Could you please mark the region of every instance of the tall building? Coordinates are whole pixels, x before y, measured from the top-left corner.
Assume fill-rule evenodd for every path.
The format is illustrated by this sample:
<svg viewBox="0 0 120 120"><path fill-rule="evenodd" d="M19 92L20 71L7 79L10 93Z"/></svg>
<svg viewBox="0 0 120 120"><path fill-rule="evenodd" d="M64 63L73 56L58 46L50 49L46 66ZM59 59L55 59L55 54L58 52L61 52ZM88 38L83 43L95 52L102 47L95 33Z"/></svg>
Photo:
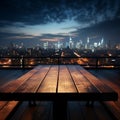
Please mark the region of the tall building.
<svg viewBox="0 0 120 120"><path fill-rule="evenodd" d="M48 42L44 42L43 44L43 48L46 49L48 49Z"/></svg>
<svg viewBox="0 0 120 120"><path fill-rule="evenodd" d="M72 49L73 47L73 42L71 36L69 39L69 48Z"/></svg>
<svg viewBox="0 0 120 120"><path fill-rule="evenodd" d="M61 45L60 41L58 41L58 45L57 43L58 49L60 49Z"/></svg>
<svg viewBox="0 0 120 120"><path fill-rule="evenodd" d="M90 43L89 37L87 37L87 41L85 45L85 49L89 49L89 45L90 47L89 43Z"/></svg>
<svg viewBox="0 0 120 120"><path fill-rule="evenodd" d="M87 44L89 44L90 40L89 41L89 37L87 37Z"/></svg>
<svg viewBox="0 0 120 120"><path fill-rule="evenodd" d="M104 39L102 37L101 42L101 46L103 49L104 45Z"/></svg>

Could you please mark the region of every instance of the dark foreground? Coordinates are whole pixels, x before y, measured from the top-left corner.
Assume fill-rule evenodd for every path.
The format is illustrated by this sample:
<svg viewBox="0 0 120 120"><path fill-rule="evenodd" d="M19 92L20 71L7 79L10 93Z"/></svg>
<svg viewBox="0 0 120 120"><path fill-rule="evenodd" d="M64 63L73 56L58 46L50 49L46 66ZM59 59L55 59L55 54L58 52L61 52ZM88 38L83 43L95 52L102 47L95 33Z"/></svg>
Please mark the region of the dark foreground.
<svg viewBox="0 0 120 120"><path fill-rule="evenodd" d="M87 120L91 119L92 120L111 120L113 119L109 113L104 107L101 103L97 102L96 101L94 107L86 107L86 103L84 102L78 102L80 101L72 102L70 101L68 104L68 110L67 115L68 113L68 119L71 120ZM33 106L29 107L28 104L28 102L23 102L18 108L13 116L12 116L11 120L39 120L37 119L44 120L52 120L52 102L49 101L45 102L44 102L40 101L42 102L37 102L37 106ZM92 73L101 79L103 82L111 87L119 93L120 93L120 70L88 70ZM0 70L0 85L1 85L8 81L13 80L14 80L19 77L23 74L27 72L29 70ZM120 100L120 97L119 98Z"/></svg>

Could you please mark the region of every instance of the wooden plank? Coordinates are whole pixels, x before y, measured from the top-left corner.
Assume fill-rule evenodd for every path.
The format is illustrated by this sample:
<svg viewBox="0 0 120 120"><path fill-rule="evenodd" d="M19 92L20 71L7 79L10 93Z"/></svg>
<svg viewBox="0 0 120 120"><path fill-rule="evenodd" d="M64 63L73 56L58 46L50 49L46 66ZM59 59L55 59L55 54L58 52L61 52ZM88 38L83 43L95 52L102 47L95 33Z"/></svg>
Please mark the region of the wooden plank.
<svg viewBox="0 0 120 120"><path fill-rule="evenodd" d="M114 117L115 118L118 120L120 120L120 87L119 80L120 82L119 77L119 70L111 70L113 71L109 70L102 70L100 71L101 70L94 72L92 70L93 74L94 74L101 79L101 81L111 87L117 92L119 96L117 97L119 97L118 101L113 102L115 101L111 101L107 102L109 101L103 103L108 110Z"/></svg>
<svg viewBox="0 0 120 120"><path fill-rule="evenodd" d="M120 120L120 108L117 104L116 106L116 102L110 101L108 102L104 102L105 106L107 106L107 109L111 112L109 113L113 113L111 114L117 119L115 120Z"/></svg>
<svg viewBox="0 0 120 120"><path fill-rule="evenodd" d="M39 87L41 83L44 79L46 75L50 68L50 65L43 65L45 66L40 66L37 68L37 72L34 73L30 78L25 81L27 82L23 82L25 83L21 85L16 91L17 94L17 92L20 93L18 92L23 93L35 93Z"/></svg>
<svg viewBox="0 0 120 120"><path fill-rule="evenodd" d="M20 102L17 101L9 101L11 102L7 102L7 103L0 111L0 120L5 120L13 110L15 106Z"/></svg>
<svg viewBox="0 0 120 120"><path fill-rule="evenodd" d="M80 93L89 93L93 92L98 93L98 90L85 78L87 77L82 76L84 75L79 72L81 71L77 71L79 70L75 67L78 65L68 65L68 68L72 77L79 92Z"/></svg>
<svg viewBox="0 0 120 120"><path fill-rule="evenodd" d="M8 70L4 69L0 71L0 86L1 86L6 83L10 81L15 80L21 76L29 71L30 70L24 70L16 69L12 70L14 69L10 70L6 69Z"/></svg>
<svg viewBox="0 0 120 120"><path fill-rule="evenodd" d="M40 69L40 67L36 67L36 68L30 71L19 78L15 80L8 82L0 87L0 92L4 91L5 92L11 92L11 93L15 91L19 86L20 85L22 84L36 72ZM13 110L17 105L19 102L17 101L9 101L11 102L5 101L0 101L0 120L5 120L8 116Z"/></svg>
<svg viewBox="0 0 120 120"><path fill-rule="evenodd" d="M92 84L97 88L100 93L106 93L115 92L112 90L113 89L109 87L102 82L96 77L90 73L82 67L80 66L76 66L76 67L81 73L82 74L88 79L91 83Z"/></svg>
<svg viewBox="0 0 120 120"><path fill-rule="evenodd" d="M58 88L58 93L77 93L77 90L72 79L70 74L66 66L67 65L61 65L59 69L59 75Z"/></svg>
<svg viewBox="0 0 120 120"><path fill-rule="evenodd" d="M38 88L38 93L56 93L57 84L58 76L58 66L56 65L52 66L54 65L52 65L48 73L41 84L39 90Z"/></svg>
<svg viewBox="0 0 120 120"><path fill-rule="evenodd" d="M39 70L41 66L38 66L40 67L35 67L37 68L33 69L25 74L19 78L13 81L11 81L1 86L0 87L0 92L5 92L3 93L7 92L5 93L10 92L8 93L12 92L11 93L15 91L16 89L17 91L17 88L21 85L28 79L31 77L33 76L31 75L33 75Z"/></svg>
<svg viewBox="0 0 120 120"><path fill-rule="evenodd" d="M7 101L0 101L0 111L7 103Z"/></svg>

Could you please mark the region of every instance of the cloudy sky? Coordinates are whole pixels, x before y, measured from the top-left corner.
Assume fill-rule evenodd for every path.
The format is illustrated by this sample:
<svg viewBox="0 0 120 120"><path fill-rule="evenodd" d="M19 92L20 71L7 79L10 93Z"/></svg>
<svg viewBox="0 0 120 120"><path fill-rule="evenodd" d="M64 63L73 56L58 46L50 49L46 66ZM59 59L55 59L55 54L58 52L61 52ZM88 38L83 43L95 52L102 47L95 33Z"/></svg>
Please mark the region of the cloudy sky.
<svg viewBox="0 0 120 120"><path fill-rule="evenodd" d="M106 41L110 41L114 43L118 42L119 44L120 42L120 0L1 0L0 3L0 44L1 46L6 45L11 42L24 42L26 46L27 45L33 46L40 42L41 41L65 41L69 39L69 36L71 36L73 40L81 40L86 41L87 37L90 37L90 40L93 41L96 39L100 39L103 37Z"/></svg>

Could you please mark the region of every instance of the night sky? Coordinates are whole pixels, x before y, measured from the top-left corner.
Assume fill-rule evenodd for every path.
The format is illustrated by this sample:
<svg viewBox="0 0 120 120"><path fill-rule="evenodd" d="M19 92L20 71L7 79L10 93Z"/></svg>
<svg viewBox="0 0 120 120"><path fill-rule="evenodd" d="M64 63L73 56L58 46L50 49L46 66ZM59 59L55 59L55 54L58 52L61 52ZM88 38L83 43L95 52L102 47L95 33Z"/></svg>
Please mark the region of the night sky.
<svg viewBox="0 0 120 120"><path fill-rule="evenodd" d="M86 41L88 36L92 42L103 37L105 41L109 41L112 43L120 43L120 0L1 0L0 3L0 46L7 45L12 42L22 42L27 46L33 46L37 44L41 41L65 41L69 40L69 36L71 36L74 41L79 40Z"/></svg>

